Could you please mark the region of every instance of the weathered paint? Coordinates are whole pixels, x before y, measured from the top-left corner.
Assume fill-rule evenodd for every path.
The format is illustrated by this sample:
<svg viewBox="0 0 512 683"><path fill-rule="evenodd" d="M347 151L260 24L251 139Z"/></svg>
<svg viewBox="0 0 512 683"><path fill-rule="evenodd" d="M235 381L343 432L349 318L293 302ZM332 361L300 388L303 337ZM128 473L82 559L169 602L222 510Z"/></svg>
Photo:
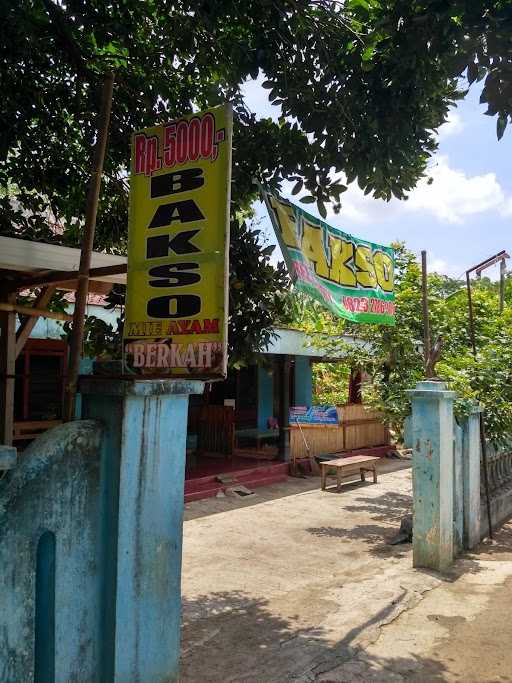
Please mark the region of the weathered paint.
<svg viewBox="0 0 512 683"><path fill-rule="evenodd" d="M12 469L16 466L17 458L17 451L15 447L3 445L0 445L0 471L3 471Z"/></svg>
<svg viewBox="0 0 512 683"><path fill-rule="evenodd" d="M480 541L481 513L480 472L480 456L481 452L480 441L479 406L474 406L471 413L462 424L463 435L462 446L463 486L464 514L464 546L469 549L474 548Z"/></svg>
<svg viewBox="0 0 512 683"><path fill-rule="evenodd" d="M416 389L409 392L412 399L413 478L413 514L414 522L413 545L413 566L443 570L453 562L453 403L455 392L447 391L444 382L425 381L418 383Z"/></svg>
<svg viewBox="0 0 512 683"><path fill-rule="evenodd" d="M79 376L90 375L93 373L93 368L95 360L96 359L87 357L80 359L79 370ZM82 398L80 392L77 392L75 399L75 404L74 408L75 412L74 419L80 419L82 412Z"/></svg>
<svg viewBox="0 0 512 683"><path fill-rule="evenodd" d="M295 356L295 366L294 370L295 376L295 391L294 404L300 406L308 406L312 405L313 397L313 390L312 369L310 359L305 356Z"/></svg>
<svg viewBox="0 0 512 683"><path fill-rule="evenodd" d="M109 569L105 578L104 595L111 591L111 610L115 617L115 629L105 633L105 648L103 654L104 680L120 683L143 681L170 683L178 680L181 597L180 591L183 500L188 395L202 393L204 383L196 381L156 381L120 382L89 378L82 381L81 388L84 415L101 419L105 426L102 473L104 483L103 502L105 517L103 561ZM118 506L112 505L108 490L118 493ZM104 623L104 629L114 624ZM112 540L117 536L117 546Z"/></svg>
<svg viewBox="0 0 512 683"><path fill-rule="evenodd" d="M462 453L463 443L463 433L461 428L454 419L453 430L453 498L454 516L453 535L454 555L456 555L462 550L463 546L464 510L463 471Z"/></svg>
<svg viewBox="0 0 512 683"><path fill-rule="evenodd" d="M39 539L36 554L35 606L34 683L55 683L55 623L56 557L56 541L55 534L50 531L44 531Z"/></svg>
<svg viewBox="0 0 512 683"><path fill-rule="evenodd" d="M258 428L265 431L268 427L268 418L273 417L274 415L273 393L274 379L271 368L263 365L257 365L258 397Z"/></svg>
<svg viewBox="0 0 512 683"><path fill-rule="evenodd" d="M405 449L412 449L414 444L413 442L412 425L412 417L413 416L409 415L405 417L403 425L403 441Z"/></svg>
<svg viewBox="0 0 512 683"><path fill-rule="evenodd" d="M95 554L98 543L98 519L99 457L101 429L99 424L90 420L70 423L56 427L37 438L25 451L18 465L0 481L0 657L0 683L16 683L34 680L35 635L38 631L40 666L37 680L46 681L42 673L50 674L55 666L55 683L89 683L98 680L97 664L100 635L97 625L97 616L100 610L98 589L99 569ZM55 583L55 598L44 607L45 589ZM55 567L52 579L51 543L44 543L55 536ZM36 571L38 548L40 553L39 593L37 589ZM41 606L40 621L36 622L36 595ZM46 609L54 609L55 619L52 633L52 618Z"/></svg>
<svg viewBox="0 0 512 683"><path fill-rule="evenodd" d="M511 455L512 449L511 444L505 441L500 444L487 443L487 455L490 501L491 524L493 529L498 528L512 517L512 459ZM489 524L485 491L481 491L481 510L480 515L481 527L480 531L482 539L489 535Z"/></svg>

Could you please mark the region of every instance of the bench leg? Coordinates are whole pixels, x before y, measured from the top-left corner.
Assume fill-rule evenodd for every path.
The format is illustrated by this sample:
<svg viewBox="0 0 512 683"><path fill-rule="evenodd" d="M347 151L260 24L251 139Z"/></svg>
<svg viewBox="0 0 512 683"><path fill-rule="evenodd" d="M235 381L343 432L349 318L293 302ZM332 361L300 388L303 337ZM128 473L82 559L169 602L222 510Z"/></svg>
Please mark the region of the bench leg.
<svg viewBox="0 0 512 683"><path fill-rule="evenodd" d="M321 466L321 490L325 490L326 486L326 477L327 471L326 473L326 468Z"/></svg>
<svg viewBox="0 0 512 683"><path fill-rule="evenodd" d="M362 467L360 471L361 481L364 482L366 481L365 476L365 471Z"/></svg>
<svg viewBox="0 0 512 683"><path fill-rule="evenodd" d="M337 491L339 492L341 484L341 471L338 467L336 470L336 471Z"/></svg>
<svg viewBox="0 0 512 683"><path fill-rule="evenodd" d="M377 471L375 466L373 469L373 482L376 483L377 483Z"/></svg>

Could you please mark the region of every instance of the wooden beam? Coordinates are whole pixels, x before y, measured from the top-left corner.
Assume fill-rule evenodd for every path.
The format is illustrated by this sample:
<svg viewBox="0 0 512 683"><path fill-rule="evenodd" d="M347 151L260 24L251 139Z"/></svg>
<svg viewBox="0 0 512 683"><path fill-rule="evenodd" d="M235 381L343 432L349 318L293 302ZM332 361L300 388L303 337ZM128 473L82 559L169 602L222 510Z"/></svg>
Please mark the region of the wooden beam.
<svg viewBox="0 0 512 683"><path fill-rule="evenodd" d="M0 310L0 444L11 446L13 438L14 409L15 369L16 333L16 315L14 310ZM15 298L14 294L0 295L0 301L12 308Z"/></svg>
<svg viewBox="0 0 512 683"><path fill-rule="evenodd" d="M16 335L16 359L20 355L33 329L37 323L37 317L33 316L25 316L21 323ZM56 289L55 285L43 289L34 303L34 309L45 309L49 303Z"/></svg>
<svg viewBox="0 0 512 683"><path fill-rule="evenodd" d="M72 271L45 271L34 276L20 279L11 285L12 290L19 290L48 285L59 285L77 281L80 273L76 270ZM123 264L119 264L94 268L89 271L89 276L91 279L127 273L127 263Z"/></svg>
<svg viewBox="0 0 512 683"><path fill-rule="evenodd" d="M18 313L22 315L37 317L42 317L54 319L62 321L71 321L74 316L56 311L49 311L45 309L39 309L8 303L0 303L0 311L11 313L10 312Z"/></svg>

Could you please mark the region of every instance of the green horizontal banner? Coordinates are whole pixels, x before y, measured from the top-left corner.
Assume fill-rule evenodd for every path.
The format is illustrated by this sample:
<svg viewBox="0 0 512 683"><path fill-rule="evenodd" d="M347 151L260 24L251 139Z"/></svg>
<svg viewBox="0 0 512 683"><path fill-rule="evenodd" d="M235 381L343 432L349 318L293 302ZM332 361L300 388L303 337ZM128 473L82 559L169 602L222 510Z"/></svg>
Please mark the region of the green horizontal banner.
<svg viewBox="0 0 512 683"><path fill-rule="evenodd" d="M395 324L394 284L394 252L392 248L372 243L343 232L306 212L301 208L286 200L262 190L264 199L288 268L297 289L313 297L336 315L356 323Z"/></svg>

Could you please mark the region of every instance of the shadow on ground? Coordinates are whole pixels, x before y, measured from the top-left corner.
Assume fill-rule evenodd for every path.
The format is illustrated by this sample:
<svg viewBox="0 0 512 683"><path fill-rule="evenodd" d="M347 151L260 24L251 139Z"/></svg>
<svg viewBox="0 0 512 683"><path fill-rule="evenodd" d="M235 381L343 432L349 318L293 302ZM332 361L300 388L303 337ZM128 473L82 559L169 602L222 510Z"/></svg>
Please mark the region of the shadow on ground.
<svg viewBox="0 0 512 683"><path fill-rule="evenodd" d="M319 537L328 537L339 540L353 540L362 541L368 545L368 551L370 555L378 556L389 555L400 557L411 548L411 544L389 545L389 541L395 536L399 529L402 518L406 515L411 513L412 505L412 497L401 493L390 492L373 498L359 497L354 500L355 505L344 505L343 510L347 512L366 513L372 522L383 522L383 524L374 523L368 524L353 524L345 527L335 526L313 527L306 529L307 532Z"/></svg>
<svg viewBox="0 0 512 683"><path fill-rule="evenodd" d="M271 612L267 600L253 598L241 592L219 592L183 601L182 663L182 683L282 683L286 681L332 683L349 680L392 682L409 680L417 674L423 683L433 683L444 680L445 666L432 659L417 657L390 658L370 657L357 643L357 639L368 629L386 620L405 596L405 590L397 601L376 613L372 618L353 629L338 643L331 643L321 628L304 627L297 617L285 617Z"/></svg>

